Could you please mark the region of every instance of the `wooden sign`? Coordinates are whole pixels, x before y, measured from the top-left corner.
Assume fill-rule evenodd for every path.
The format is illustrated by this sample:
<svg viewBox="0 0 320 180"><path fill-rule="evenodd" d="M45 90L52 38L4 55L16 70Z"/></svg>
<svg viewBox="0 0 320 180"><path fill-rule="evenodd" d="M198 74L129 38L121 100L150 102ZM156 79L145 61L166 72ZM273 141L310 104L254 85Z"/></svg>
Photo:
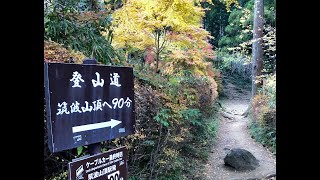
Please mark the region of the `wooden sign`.
<svg viewBox="0 0 320 180"><path fill-rule="evenodd" d="M135 116L134 115L134 98L133 69L130 67L114 67L102 65L82 64L50 63L44 63L44 73L47 117L48 137L49 137L48 144L51 152L56 152L81 146L129 135L134 133Z"/></svg>

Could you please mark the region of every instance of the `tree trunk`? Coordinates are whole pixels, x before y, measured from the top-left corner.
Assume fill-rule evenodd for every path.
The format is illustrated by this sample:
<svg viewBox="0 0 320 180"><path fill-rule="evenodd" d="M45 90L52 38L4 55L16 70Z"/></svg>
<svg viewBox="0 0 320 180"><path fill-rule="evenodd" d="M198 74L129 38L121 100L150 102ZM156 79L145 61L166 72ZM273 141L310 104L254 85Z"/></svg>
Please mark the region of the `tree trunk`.
<svg viewBox="0 0 320 180"><path fill-rule="evenodd" d="M157 51L156 54L156 67L155 71L157 74L158 70L159 62L160 56L159 55L159 51Z"/></svg>
<svg viewBox="0 0 320 180"><path fill-rule="evenodd" d="M255 0L254 11L253 33L253 37L252 52L253 53L252 60L252 100L256 94L259 87L261 87L262 83L260 81L256 83L257 77L259 77L260 76L263 68L263 50L262 45L263 41L262 39L263 35L264 15L264 0Z"/></svg>
<svg viewBox="0 0 320 180"><path fill-rule="evenodd" d="M241 115L245 117L248 115L251 108L251 105L255 95L256 95L259 88L262 84L260 80L257 78L261 75L263 67L263 50L262 46L263 40L262 41L263 34L264 14L264 0L255 0L254 9L253 31L252 55L252 89L251 102L249 106L246 111Z"/></svg>
<svg viewBox="0 0 320 180"><path fill-rule="evenodd" d="M158 72L158 68L160 59L160 39L161 31L159 30L157 30L156 35L156 52L155 50L156 56L156 67L155 71L156 73Z"/></svg>

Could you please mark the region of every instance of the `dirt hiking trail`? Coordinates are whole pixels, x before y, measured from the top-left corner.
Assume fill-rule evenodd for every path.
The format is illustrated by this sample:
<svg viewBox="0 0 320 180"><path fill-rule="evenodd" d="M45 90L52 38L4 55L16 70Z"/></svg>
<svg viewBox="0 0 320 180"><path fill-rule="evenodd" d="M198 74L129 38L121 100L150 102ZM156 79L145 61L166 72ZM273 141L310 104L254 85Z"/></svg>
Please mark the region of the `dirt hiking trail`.
<svg viewBox="0 0 320 180"><path fill-rule="evenodd" d="M246 110L250 101L250 91L236 86L228 79L224 79L225 82L224 87L225 99L221 101L222 109L219 113L219 129L216 143L213 145L208 162L205 166L205 175L207 180L235 180L272 179L276 179L275 175L276 173L276 157L266 148L251 138L247 127L249 124L249 120L240 115ZM237 171L230 167L224 165L224 158L231 148L242 148L251 152L259 161L259 166L255 170L247 171Z"/></svg>

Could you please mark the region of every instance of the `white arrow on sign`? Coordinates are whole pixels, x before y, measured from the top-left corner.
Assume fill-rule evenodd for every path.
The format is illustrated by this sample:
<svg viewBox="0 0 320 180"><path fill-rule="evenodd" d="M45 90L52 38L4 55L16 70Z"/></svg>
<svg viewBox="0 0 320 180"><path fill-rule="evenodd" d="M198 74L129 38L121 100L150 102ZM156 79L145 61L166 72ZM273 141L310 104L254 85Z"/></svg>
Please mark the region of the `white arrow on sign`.
<svg viewBox="0 0 320 180"><path fill-rule="evenodd" d="M73 134L74 133L84 131L86 131L96 129L102 128L109 127L113 128L114 127L121 123L122 122L114 119L111 119L110 121L98 123L84 125L72 127Z"/></svg>

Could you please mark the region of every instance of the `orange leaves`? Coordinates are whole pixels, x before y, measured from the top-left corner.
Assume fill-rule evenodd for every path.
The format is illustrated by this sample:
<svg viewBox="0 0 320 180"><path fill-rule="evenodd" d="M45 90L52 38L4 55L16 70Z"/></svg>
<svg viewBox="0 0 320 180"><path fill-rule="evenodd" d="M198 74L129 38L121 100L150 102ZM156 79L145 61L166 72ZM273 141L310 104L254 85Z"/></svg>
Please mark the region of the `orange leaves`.
<svg viewBox="0 0 320 180"><path fill-rule="evenodd" d="M177 59L175 60L183 59L187 58L186 53L187 52L179 49L178 49L174 51L173 51L171 55L169 56L173 59Z"/></svg>
<svg viewBox="0 0 320 180"><path fill-rule="evenodd" d="M74 19L81 23L92 21L96 21L96 22L107 17L108 14L109 16L109 13L105 11L93 12L95 11L84 11L86 12L76 13L68 13L65 15L71 18L75 18Z"/></svg>
<svg viewBox="0 0 320 180"><path fill-rule="evenodd" d="M75 63L81 63L82 61L85 57L81 52L77 52L70 50L68 50L62 46L62 45L52 41L44 41L44 62L60 62L62 63L68 61L71 56L74 59Z"/></svg>
<svg viewBox="0 0 320 180"><path fill-rule="evenodd" d="M257 94L254 98L253 100L252 107L251 111L254 119L258 121L259 123L263 123L263 118L264 114L271 110L270 109L268 106L268 97L266 95L262 94Z"/></svg>
<svg viewBox="0 0 320 180"><path fill-rule="evenodd" d="M214 53L211 44L207 40L208 36L208 32L200 28L194 26L188 30L190 31L184 32L172 32L168 33L168 38L174 45L170 49L169 59L174 62L175 67L180 66L184 69L190 70L197 75L207 75L207 69L210 65L205 61L206 58L210 59L214 57ZM170 67L173 65L169 66Z"/></svg>

